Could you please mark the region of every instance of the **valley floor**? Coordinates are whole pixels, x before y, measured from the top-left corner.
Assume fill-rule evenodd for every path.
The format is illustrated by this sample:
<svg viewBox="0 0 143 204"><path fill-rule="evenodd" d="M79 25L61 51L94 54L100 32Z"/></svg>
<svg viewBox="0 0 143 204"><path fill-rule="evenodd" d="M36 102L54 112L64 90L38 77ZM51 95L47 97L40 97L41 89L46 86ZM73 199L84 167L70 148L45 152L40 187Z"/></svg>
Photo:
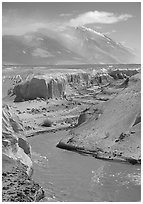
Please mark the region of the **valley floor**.
<svg viewBox="0 0 143 204"><path fill-rule="evenodd" d="M46 132L53 132L64 129L71 129L70 133L66 138L59 142L58 147L90 154L98 158L121 160L133 163L140 163L140 111L140 73L130 78L129 86L127 88L124 84L125 79L115 80L109 84L98 86L86 87L74 87L74 91L71 95L64 99L52 99L46 100L38 98L33 100L15 103L6 98L4 103L8 103L14 112L18 115L24 126L25 134L28 137L34 136ZM134 124L136 120L139 120L135 125ZM79 137L75 136L79 134Z"/></svg>

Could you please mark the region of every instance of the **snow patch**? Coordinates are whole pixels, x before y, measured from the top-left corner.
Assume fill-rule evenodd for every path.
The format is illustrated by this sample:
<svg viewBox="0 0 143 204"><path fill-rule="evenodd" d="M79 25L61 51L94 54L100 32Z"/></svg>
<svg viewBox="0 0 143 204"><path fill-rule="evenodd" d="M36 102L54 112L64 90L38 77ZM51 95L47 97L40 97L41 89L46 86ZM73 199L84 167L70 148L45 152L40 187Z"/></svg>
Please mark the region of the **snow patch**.
<svg viewBox="0 0 143 204"><path fill-rule="evenodd" d="M82 26L83 29L88 31L94 33L103 37L105 37L105 35L90 28L88 28L84 26Z"/></svg>

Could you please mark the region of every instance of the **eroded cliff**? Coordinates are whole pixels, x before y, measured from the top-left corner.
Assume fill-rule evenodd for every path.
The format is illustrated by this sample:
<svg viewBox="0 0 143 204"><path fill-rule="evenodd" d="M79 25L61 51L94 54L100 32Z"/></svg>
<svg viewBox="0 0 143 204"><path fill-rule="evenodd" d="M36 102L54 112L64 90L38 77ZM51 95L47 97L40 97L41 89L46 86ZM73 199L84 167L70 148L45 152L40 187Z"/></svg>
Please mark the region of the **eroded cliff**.
<svg viewBox="0 0 143 204"><path fill-rule="evenodd" d="M36 98L53 99L63 99L67 94L68 96L69 84L71 88L78 86L76 87L87 87L95 85L106 85L114 80L123 79L131 76L139 72L137 71L139 70L118 70L106 69L102 69L97 71L96 70L92 70L87 72L85 71L79 70L75 72L59 74L59 75L54 74L46 75L48 74L42 75L30 75L27 79L22 82L19 83L14 86L13 91L9 92L11 94L16 96L14 101L17 102L36 99Z"/></svg>
<svg viewBox="0 0 143 204"><path fill-rule="evenodd" d="M24 135L22 124L19 119L8 105L4 105L2 111L2 161L3 169L2 167L3 172L2 176L3 180L3 188L2 195L3 201L29 201L30 197L31 196L31 201L32 200L36 200L37 201L44 197L44 192L40 186L33 181L32 181L30 177L31 177L33 170L31 156L31 148ZM35 191L32 196L30 195L30 190L36 187ZM22 192L28 187L29 189L28 193L27 193ZM36 194L37 194L38 191L40 197L38 198ZM38 185L37 187L35 186Z"/></svg>

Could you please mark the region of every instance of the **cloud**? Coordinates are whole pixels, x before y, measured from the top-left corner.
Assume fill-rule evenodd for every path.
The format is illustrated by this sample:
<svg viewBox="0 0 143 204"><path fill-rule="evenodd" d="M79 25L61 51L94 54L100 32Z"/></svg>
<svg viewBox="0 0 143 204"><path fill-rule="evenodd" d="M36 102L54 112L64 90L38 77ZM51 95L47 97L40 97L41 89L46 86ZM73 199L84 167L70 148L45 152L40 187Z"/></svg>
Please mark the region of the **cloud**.
<svg viewBox="0 0 143 204"><path fill-rule="evenodd" d="M86 24L97 27L94 29L102 29L101 24L110 24L115 23L120 21L124 21L132 17L132 16L128 14L116 15L113 13L106 12L102 11L91 11L81 14L76 17L75 18L71 17L67 19L63 17L73 15L71 14L75 12L69 13L61 13L60 16L64 18L62 18L52 20L47 18L48 19L38 19L33 16L28 17L26 16L24 17L22 16L14 10L10 10L5 13L3 13L3 22L2 31L3 35L22 35L28 32L35 32L42 29L47 29L49 34L50 30L52 32L56 32L58 33L63 32L69 27L77 26L81 26ZM56 34L50 33L50 34L54 36Z"/></svg>
<svg viewBox="0 0 143 204"><path fill-rule="evenodd" d="M52 21L48 21L48 20L41 22L43 21L39 21L39 22L34 19L20 19L14 23L8 22L7 24L6 18L4 18L3 23L2 30L2 34L5 35L23 35L28 32L35 32L41 29L46 29L50 31L59 32L63 31L65 29L66 25L66 24L60 22Z"/></svg>
<svg viewBox="0 0 143 204"><path fill-rule="evenodd" d="M3 35L19 35L23 34L27 32L31 32L35 31L40 28L44 26L45 26L45 24L41 22L37 21L36 20L31 18L23 17L22 16L18 14L17 10L15 10L9 9L9 10L3 13L2 20L2 31Z"/></svg>
<svg viewBox="0 0 143 204"><path fill-rule="evenodd" d="M25 16L16 10L12 9L10 9L6 11L3 11L2 22L2 34L5 35L22 35L28 32L35 32L42 28L47 29L54 31L60 32L60 31L64 30L65 26L65 20L61 19L53 20L46 18L41 17L40 19L36 16L32 15L28 16L25 15ZM66 21L67 22L67 19Z"/></svg>
<svg viewBox="0 0 143 204"><path fill-rule="evenodd" d="M68 17L74 15L71 13L62 13L58 16L63 17Z"/></svg>
<svg viewBox="0 0 143 204"><path fill-rule="evenodd" d="M125 14L117 15L116 14L102 11L91 11L81 14L75 18L71 19L70 21L70 25L73 26L81 26L87 24L92 24L96 23L105 24L111 24L116 23L121 21L125 21L132 17L133 16L129 14Z"/></svg>

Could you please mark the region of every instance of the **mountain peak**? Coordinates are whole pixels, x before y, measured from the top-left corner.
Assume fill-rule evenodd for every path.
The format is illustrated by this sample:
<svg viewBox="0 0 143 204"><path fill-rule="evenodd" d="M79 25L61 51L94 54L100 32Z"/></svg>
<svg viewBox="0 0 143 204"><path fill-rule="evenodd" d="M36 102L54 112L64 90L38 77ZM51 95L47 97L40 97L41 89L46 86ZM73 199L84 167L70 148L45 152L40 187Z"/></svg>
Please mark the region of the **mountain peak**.
<svg viewBox="0 0 143 204"><path fill-rule="evenodd" d="M93 33L103 37L106 37L104 34L98 31L97 31L94 29L89 28L84 26L79 26L81 27L77 27L77 29L82 29L84 31L92 32Z"/></svg>

